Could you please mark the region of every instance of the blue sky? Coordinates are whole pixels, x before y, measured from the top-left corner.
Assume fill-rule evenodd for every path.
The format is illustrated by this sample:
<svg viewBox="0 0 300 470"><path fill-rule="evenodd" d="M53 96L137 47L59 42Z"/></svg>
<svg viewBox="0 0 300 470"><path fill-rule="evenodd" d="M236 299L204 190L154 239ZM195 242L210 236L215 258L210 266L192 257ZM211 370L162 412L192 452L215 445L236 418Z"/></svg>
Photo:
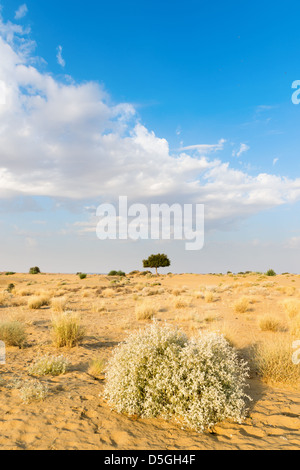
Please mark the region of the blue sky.
<svg viewBox="0 0 300 470"><path fill-rule="evenodd" d="M300 77L299 47L300 43L299 2L241 1L164 1L140 2L63 0L50 2L2 0L2 18L0 26L0 79L7 84L8 107L0 109L0 164L2 183L0 190L1 240L6 247L1 269L24 271L32 265L39 265L43 271L78 272L105 272L111 269L141 269L141 260L156 250L170 254L174 272L211 272L269 269L298 272L300 240L299 207L300 195L299 140L300 106L292 103L292 83ZM95 208L103 201L114 201L119 195L127 194L132 202L204 203L207 209L205 248L197 253L187 253L181 242L100 242L95 235Z"/></svg>

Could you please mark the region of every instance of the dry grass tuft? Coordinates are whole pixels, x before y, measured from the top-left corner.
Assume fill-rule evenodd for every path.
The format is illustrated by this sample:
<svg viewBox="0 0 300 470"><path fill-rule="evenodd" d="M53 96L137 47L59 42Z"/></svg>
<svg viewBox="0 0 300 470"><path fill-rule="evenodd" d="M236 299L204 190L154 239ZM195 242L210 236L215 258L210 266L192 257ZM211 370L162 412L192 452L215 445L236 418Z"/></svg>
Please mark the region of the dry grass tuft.
<svg viewBox="0 0 300 470"><path fill-rule="evenodd" d="M237 300L234 304L234 311L237 313L246 313L249 308L250 302L248 297L244 296Z"/></svg>
<svg viewBox="0 0 300 470"><path fill-rule="evenodd" d="M293 363L292 358L294 351L292 347L293 341L289 338L279 337L281 338L274 339L258 344L254 349L253 362L259 376L267 382L288 385L297 385L300 380L300 364L297 365Z"/></svg>
<svg viewBox="0 0 300 470"><path fill-rule="evenodd" d="M84 329L80 323L80 319L78 315L73 312L65 312L56 316L52 318L52 323L54 338L54 343L58 348L65 347L72 348L76 346L81 342L84 337L85 333Z"/></svg>
<svg viewBox="0 0 300 470"><path fill-rule="evenodd" d="M31 297L28 301L28 308L31 309L36 310L41 308L45 306L49 306L50 302L50 298L48 296L42 295L44 296L35 296Z"/></svg>

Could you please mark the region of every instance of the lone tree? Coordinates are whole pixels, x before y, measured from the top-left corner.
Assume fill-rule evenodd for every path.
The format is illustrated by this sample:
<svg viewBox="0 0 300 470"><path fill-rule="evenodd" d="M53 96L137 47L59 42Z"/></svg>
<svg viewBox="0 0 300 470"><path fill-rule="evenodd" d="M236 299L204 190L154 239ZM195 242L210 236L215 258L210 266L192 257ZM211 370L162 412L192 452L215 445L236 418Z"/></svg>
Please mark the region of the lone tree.
<svg viewBox="0 0 300 470"><path fill-rule="evenodd" d="M156 270L156 275L158 274L157 269L160 267L167 267L171 265L169 258L164 254L157 254L155 255L150 255L148 259L144 260L143 261L143 267L146 268L155 268Z"/></svg>

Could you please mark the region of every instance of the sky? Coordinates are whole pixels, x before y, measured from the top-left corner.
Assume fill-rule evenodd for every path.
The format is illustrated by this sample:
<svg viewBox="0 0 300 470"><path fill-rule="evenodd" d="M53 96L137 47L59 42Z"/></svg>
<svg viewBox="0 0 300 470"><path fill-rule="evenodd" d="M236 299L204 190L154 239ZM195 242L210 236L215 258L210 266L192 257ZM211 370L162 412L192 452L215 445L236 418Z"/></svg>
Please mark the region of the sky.
<svg viewBox="0 0 300 470"><path fill-rule="evenodd" d="M0 0L0 234L1 250L0 271L27 272L31 266L39 266L43 272L70 272L105 273L113 269L128 271L144 268L141 261L153 253L167 253L172 265L162 271L203 273L252 270L300 273L300 166L299 162L300 136L300 34L299 21L300 5L298 1L213 1L133 1L29 0L24 3L14 0ZM204 248L187 252L184 240L99 240L96 234L98 205L105 203L117 205L119 196L127 196L129 204L193 204L204 204Z"/></svg>

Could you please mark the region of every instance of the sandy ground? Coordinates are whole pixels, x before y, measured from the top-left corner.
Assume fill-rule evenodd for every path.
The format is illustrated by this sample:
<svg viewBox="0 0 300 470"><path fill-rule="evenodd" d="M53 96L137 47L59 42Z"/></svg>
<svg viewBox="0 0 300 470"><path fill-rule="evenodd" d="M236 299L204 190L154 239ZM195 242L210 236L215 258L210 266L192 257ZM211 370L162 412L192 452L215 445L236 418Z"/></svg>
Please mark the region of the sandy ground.
<svg viewBox="0 0 300 470"><path fill-rule="evenodd" d="M0 321L10 319L25 322L28 341L25 348L6 347L6 365L0 365L0 449L45 449L174 450L225 449L235 450L298 449L300 444L300 420L299 385L290 386L265 382L252 371L249 381L249 394L253 401L248 404L249 414L243 425L230 422L219 423L211 433L199 434L193 431L183 430L174 424L158 419L148 420L124 416L111 411L101 396L105 382L105 376L95 378L88 373L90 361L99 357L107 361L116 345L125 339L131 332L147 325L150 321L137 321L134 307L146 299L157 307L157 319L181 327L190 337L200 330L226 331L242 355L249 355L249 348L257 341L271 341L278 336L290 337L290 321L282 306L283 299L299 298L300 286L300 276L290 275L267 277L258 274L238 275L167 275L152 277L134 275L121 282L115 282L106 276L93 275L81 280L76 275L50 274L33 275L17 274L6 277L3 273L0 277L0 291L4 292L9 283L13 283L15 288L0 308ZM67 299L67 309L78 312L86 329L86 336L80 345L72 349L56 349L51 338L51 319L54 311L50 306L35 310L29 309L27 303L31 296L24 292L34 295L47 293L51 297L58 297ZM28 367L39 354L63 354L71 361L70 370L64 375L56 377L47 376L38 379L48 385L50 393L43 401L36 401L26 404L21 400L19 390L13 386L16 379L25 380L29 378ZM258 320L267 314L279 319L285 327L282 332L260 331ZM251 299L251 307L244 313L235 313L234 301L244 295ZM204 294L208 289L214 292L214 302L205 302ZM176 307L176 302L179 298L185 301L184 307Z"/></svg>

